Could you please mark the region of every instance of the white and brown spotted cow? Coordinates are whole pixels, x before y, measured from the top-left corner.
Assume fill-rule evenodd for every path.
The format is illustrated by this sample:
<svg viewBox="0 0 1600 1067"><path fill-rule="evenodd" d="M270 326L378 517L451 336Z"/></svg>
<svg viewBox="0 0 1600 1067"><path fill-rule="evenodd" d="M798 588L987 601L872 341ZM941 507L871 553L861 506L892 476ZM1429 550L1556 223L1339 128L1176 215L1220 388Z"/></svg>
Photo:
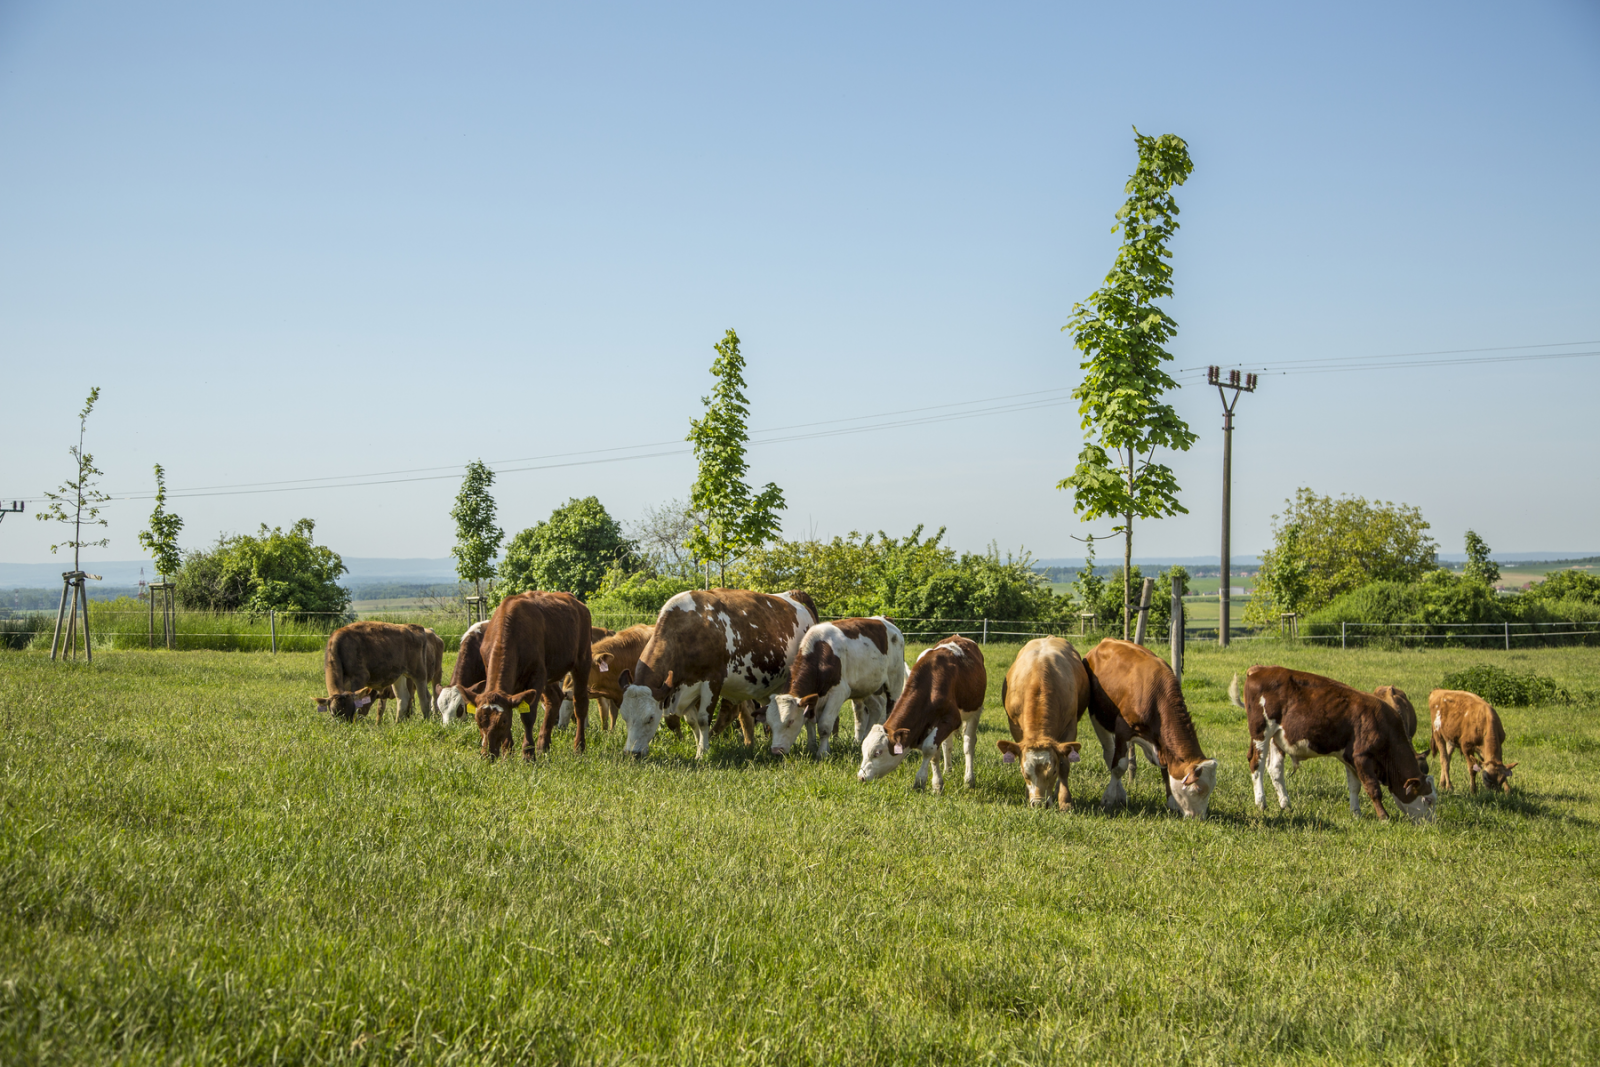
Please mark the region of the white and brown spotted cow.
<svg viewBox="0 0 1600 1067"><path fill-rule="evenodd" d="M349 720L391 686L400 703L399 718L409 715L412 694L419 695L425 715L431 716L434 687L440 679L443 643L432 630L412 624L394 624L367 620L353 623L332 632L325 649L325 681L328 697L314 699L319 709Z"/></svg>
<svg viewBox="0 0 1600 1067"><path fill-rule="evenodd" d="M1360 796L1364 787L1380 819L1388 819L1381 791L1386 786L1411 821L1432 821L1436 797L1426 766L1412 749L1401 714L1381 698L1326 677L1282 667L1256 665L1246 673L1242 704L1247 712L1251 738L1249 754L1256 806L1264 808L1263 768L1271 778L1282 811L1290 807L1284 776L1284 759L1304 760L1324 756L1337 757L1345 767L1351 812L1361 816Z"/></svg>
<svg viewBox="0 0 1600 1067"><path fill-rule="evenodd" d="M867 783L896 769L910 751L919 750L924 757L914 782L914 788L923 788L932 772L932 792L942 793L943 779L935 757L941 749L946 773L950 770L952 737L958 727L962 730L966 786L976 785L974 761L977 731L988 680L982 652L977 644L957 634L922 652L912 666L903 691L883 724L873 726L861 744L862 760L857 779Z"/></svg>
<svg viewBox="0 0 1600 1067"><path fill-rule="evenodd" d="M737 589L689 590L668 600L658 615L654 631L638 659L629 685L624 691L618 714L628 730L624 751L642 759L666 715L680 714L697 736L697 758L707 756L714 712L719 700L765 702L789 683L790 669L804 633L818 620L814 603L805 592L793 591L775 595Z"/></svg>
<svg viewBox="0 0 1600 1067"><path fill-rule="evenodd" d="M1047 806L1055 802L1063 812L1071 808L1069 781L1071 765L1079 760L1078 724L1089 703L1089 678L1081 658L1070 642L1056 636L1030 640L1019 652L1003 681L1001 698L1013 739L996 741L1005 761L1017 763L1025 781L1030 805Z"/></svg>
<svg viewBox="0 0 1600 1067"><path fill-rule="evenodd" d="M481 646L484 632L488 625L488 619L471 625L461 639L450 683L439 692L436 703L441 715L442 723L447 726L458 718L466 715L469 705L466 694L466 688L483 680L486 676Z"/></svg>
<svg viewBox="0 0 1600 1067"><path fill-rule="evenodd" d="M834 735L845 700L853 700L858 746L872 726L885 720L888 706L898 699L904 687L907 672L903 634L883 616L819 623L806 631L795 659L787 692L774 695L767 719L772 731L771 751L777 755L786 755L804 725L820 759L827 758L830 738Z"/></svg>
<svg viewBox="0 0 1600 1067"><path fill-rule="evenodd" d="M1216 779L1217 762L1203 754L1177 678L1163 660L1138 643L1109 638L1100 642L1083 660L1090 677L1090 715L1112 778L1102 799L1105 811L1125 805L1127 796L1121 780L1133 760L1130 745L1137 745L1151 762L1162 769L1168 808L1188 818L1205 819Z"/></svg>

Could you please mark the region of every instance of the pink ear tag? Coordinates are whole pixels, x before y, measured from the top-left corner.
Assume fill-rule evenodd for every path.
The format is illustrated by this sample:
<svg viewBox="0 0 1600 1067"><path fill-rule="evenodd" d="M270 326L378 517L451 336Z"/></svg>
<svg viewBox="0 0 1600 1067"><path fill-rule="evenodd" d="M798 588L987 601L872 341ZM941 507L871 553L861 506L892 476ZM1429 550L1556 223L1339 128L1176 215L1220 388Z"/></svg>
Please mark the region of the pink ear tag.
<svg viewBox="0 0 1600 1067"><path fill-rule="evenodd" d="M893 748L893 754L898 755L903 755L904 751L903 746L899 744L895 744Z"/></svg>
<svg viewBox="0 0 1600 1067"><path fill-rule="evenodd" d="M1003 762L1007 763L1011 763L1015 762L1016 758L1014 754L1008 751L1003 753Z"/></svg>
<svg viewBox="0 0 1600 1067"><path fill-rule="evenodd" d="M599 663L598 666L599 671L603 673L608 672L609 668L609 663L602 661L604 662Z"/></svg>
<svg viewBox="0 0 1600 1067"><path fill-rule="evenodd" d="M371 696L357 698L355 701L355 707L359 708L367 706L371 703Z"/></svg>
<svg viewBox="0 0 1600 1067"><path fill-rule="evenodd" d="M1074 763L1080 761L1081 757L1080 753L1076 750L1070 750L1068 756L1068 763Z"/></svg>

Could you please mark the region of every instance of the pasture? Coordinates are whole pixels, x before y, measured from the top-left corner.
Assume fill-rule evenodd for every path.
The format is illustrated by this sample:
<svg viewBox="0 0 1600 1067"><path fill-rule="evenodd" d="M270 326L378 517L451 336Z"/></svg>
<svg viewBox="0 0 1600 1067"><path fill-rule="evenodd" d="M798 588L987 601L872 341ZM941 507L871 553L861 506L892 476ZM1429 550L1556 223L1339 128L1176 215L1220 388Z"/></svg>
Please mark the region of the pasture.
<svg viewBox="0 0 1600 1067"><path fill-rule="evenodd" d="M1222 762L1209 822L1188 824L1166 813L1154 768L1141 767L1126 814L1106 818L1097 805L1108 778L1092 740L1073 778L1074 812L1028 809L1017 770L999 761L999 681L1017 646L992 645L976 789L914 794L910 762L887 780L860 785L850 744L826 763L748 754L727 736L697 765L690 740L663 734L642 764L620 757L621 736L595 731L588 755L573 755L569 730L536 765L479 760L476 729L419 722L343 725L310 710L321 685L320 655L104 651L93 664L50 664L39 652L0 652L0 1062L9 1063L1238 1063L1568 1063L1600 1061L1600 786L1600 710L1557 706L1501 709L1518 786L1514 795L1445 796L1434 826L1350 819L1341 767L1322 759L1290 776L1293 812L1258 814L1250 797L1243 712L1226 702L1228 676L1254 662L1277 662L1333 675L1363 688L1399 683L1420 706L1446 671L1480 661L1536 669L1574 690L1600 688L1600 661L1593 649L1357 651L1262 644L1190 648L1185 687L1204 749Z"/></svg>

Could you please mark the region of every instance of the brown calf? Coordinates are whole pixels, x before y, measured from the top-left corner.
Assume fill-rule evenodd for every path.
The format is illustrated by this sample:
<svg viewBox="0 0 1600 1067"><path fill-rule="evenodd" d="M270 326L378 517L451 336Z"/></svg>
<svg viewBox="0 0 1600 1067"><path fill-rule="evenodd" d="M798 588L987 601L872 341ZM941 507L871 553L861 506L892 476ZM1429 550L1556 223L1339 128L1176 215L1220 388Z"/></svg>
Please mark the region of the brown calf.
<svg viewBox="0 0 1600 1067"><path fill-rule="evenodd" d="M440 677L443 643L432 631L417 625L362 621L337 629L329 638L325 651L325 681L328 697L315 699L319 708L349 721L390 686L400 699L400 717L409 713L410 693L420 694L425 713L431 716L433 689Z"/></svg>
<svg viewBox="0 0 1600 1067"><path fill-rule="evenodd" d="M862 761L857 778L865 783L896 769L912 749L919 749L923 756L913 787L924 788L931 770L933 792L942 792L943 777L935 760L936 750L942 749L945 771L949 771L950 755L949 741L958 727L962 730L966 786L976 785L974 762L977 731L988 680L980 646L962 636L951 636L921 653L911 669L902 692L884 723L873 726L862 743Z"/></svg>
<svg viewBox="0 0 1600 1067"><path fill-rule="evenodd" d="M547 751L561 701L563 676L572 671L576 726L574 748L579 754L585 750L588 707L588 668L591 662L589 609L567 593L536 591L503 599L485 628L482 643L486 678L466 688L467 697L475 706L484 755L492 759L510 747L512 740L512 713L524 704L529 708L520 713L524 734L523 759L532 761L536 751ZM534 741L535 706L542 696L547 711L537 745Z"/></svg>
<svg viewBox="0 0 1600 1067"><path fill-rule="evenodd" d="M1490 703L1470 692L1434 689L1428 698L1432 724L1430 754L1438 754L1442 760L1441 783L1446 790L1453 789L1450 772L1451 758L1455 751L1461 751L1469 762L1470 793L1477 791L1480 770L1487 788L1510 793L1512 769L1518 764L1503 762L1504 730L1496 711Z"/></svg>
<svg viewBox="0 0 1600 1067"><path fill-rule="evenodd" d="M1383 685L1374 690L1373 694L1396 711L1399 716L1408 741L1413 740L1417 724L1417 718L1415 709L1404 691L1393 685Z"/></svg>
<svg viewBox="0 0 1600 1067"><path fill-rule="evenodd" d="M1109 811L1126 804L1127 794L1120 780L1131 764L1130 743L1139 746L1151 762L1162 768L1168 808L1182 813L1185 818L1205 819L1216 779L1217 762L1203 754L1177 678L1163 660L1139 644L1110 638L1101 641L1084 659L1090 682L1089 712L1112 778L1103 797L1103 807Z"/></svg>
<svg viewBox="0 0 1600 1067"><path fill-rule="evenodd" d="M590 695L597 699L601 710L603 729L609 730L615 721L617 707L621 702L623 691L629 685L639 656L654 630L653 624L640 624L596 639L591 647L591 663L588 682ZM570 715L572 686L572 679L570 675L562 681L564 695L560 723L564 727Z"/></svg>
<svg viewBox="0 0 1600 1067"><path fill-rule="evenodd" d="M1426 768L1412 749L1400 713L1382 699L1326 677L1276 666L1252 666L1247 673L1242 704L1247 712L1252 741L1249 753L1256 805L1265 808L1262 774L1263 755L1282 810L1289 809L1283 766L1286 757L1301 760L1330 755L1344 763L1352 813L1361 816L1360 795L1364 787L1381 820L1389 817L1382 801L1382 787L1387 786L1402 809L1414 822L1433 819L1435 798Z"/></svg>
<svg viewBox="0 0 1600 1067"><path fill-rule="evenodd" d="M1078 722L1089 703L1089 676L1076 649L1064 639L1048 636L1025 644L1003 680L1001 697L1013 739L996 741L1005 762L1018 762L1027 787L1030 806L1045 806L1055 802L1063 812L1071 808L1069 781L1071 764L1079 760Z"/></svg>

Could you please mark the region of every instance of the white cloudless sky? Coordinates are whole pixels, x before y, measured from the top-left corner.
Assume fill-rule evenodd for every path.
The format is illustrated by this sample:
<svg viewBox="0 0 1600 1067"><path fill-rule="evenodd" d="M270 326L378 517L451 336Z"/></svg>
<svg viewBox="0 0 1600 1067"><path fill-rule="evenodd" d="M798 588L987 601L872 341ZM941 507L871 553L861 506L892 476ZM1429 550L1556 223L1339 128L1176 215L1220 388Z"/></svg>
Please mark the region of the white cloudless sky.
<svg viewBox="0 0 1600 1067"><path fill-rule="evenodd" d="M152 463L164 464L186 547L311 516L320 540L349 556L440 557L450 550L456 476L379 486L182 497L181 489L455 466L681 439L709 387L712 346L730 326L743 338L754 429L1073 387L1080 358L1060 328L1109 269L1119 239L1109 231L1135 160L1132 129L1184 136L1194 159L1174 251L1175 368L1587 341L1600 352L1600 7L1580 0L1439 4L585 5L21 3L0 4L0 498L36 498L70 476L77 411L92 384L103 390L87 439L112 494L150 493ZM1234 551L1268 545L1272 515L1297 486L1419 505L1446 552L1473 526L1497 551L1600 550L1600 356L1545 361L1273 376L1239 405L1234 458ZM1072 404L751 448L750 480L784 487L788 536L948 526L951 544L1076 558L1085 531L1057 484L1083 441ZM495 490L508 533L532 524L570 497L594 494L621 520L689 490L694 461L682 455L502 474ZM1190 514L1136 525L1135 555L1204 555L1218 548L1221 439L1217 391L1190 385L1172 398L1201 440L1173 457ZM26 515L0 522L0 561L45 562L54 530ZM85 558L136 559L148 498L109 505L111 545Z"/></svg>

